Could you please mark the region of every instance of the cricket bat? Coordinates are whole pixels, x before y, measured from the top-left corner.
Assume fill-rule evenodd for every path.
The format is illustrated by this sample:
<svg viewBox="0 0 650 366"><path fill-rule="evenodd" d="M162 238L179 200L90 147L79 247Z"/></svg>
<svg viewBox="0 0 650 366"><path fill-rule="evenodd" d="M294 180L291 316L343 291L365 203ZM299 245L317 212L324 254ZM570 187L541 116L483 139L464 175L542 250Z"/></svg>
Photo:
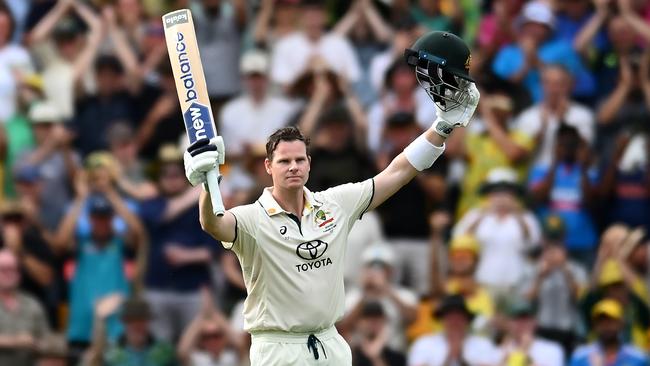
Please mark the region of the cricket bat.
<svg viewBox="0 0 650 366"><path fill-rule="evenodd" d="M192 17L190 10L186 9L181 9L163 15L164 32L169 56L174 75L176 88L190 145L203 143L216 138L217 144L223 145L222 140L217 134L208 94ZM206 180L213 208L214 214L220 216L225 212L218 184L219 178L219 165L216 165L215 169L207 172ZM223 161L223 155L219 160L220 165ZM220 151L224 151L222 147Z"/></svg>

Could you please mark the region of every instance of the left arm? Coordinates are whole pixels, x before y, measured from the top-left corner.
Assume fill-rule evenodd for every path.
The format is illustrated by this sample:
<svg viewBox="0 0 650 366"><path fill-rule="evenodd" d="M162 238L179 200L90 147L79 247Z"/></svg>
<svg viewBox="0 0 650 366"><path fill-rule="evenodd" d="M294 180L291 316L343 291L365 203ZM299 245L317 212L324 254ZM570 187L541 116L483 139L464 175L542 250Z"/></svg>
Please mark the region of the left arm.
<svg viewBox="0 0 650 366"><path fill-rule="evenodd" d="M404 151L392 160L388 167L374 177L375 190L373 198L368 210L374 209L393 195L402 187L412 180L419 173L407 159ZM444 148L445 138L438 134L432 126L422 134L428 142L435 146Z"/></svg>

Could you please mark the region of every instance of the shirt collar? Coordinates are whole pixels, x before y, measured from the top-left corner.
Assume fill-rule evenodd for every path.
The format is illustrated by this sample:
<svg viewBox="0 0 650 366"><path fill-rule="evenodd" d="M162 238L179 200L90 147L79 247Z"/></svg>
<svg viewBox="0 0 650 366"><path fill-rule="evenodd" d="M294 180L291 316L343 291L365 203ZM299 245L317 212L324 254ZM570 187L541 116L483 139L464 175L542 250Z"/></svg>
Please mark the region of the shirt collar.
<svg viewBox="0 0 650 366"><path fill-rule="evenodd" d="M258 201L264 209L269 216L273 216L286 211L279 205L272 195L272 187L268 187L263 190L263 192ZM311 212L314 208L322 206L322 202L318 201L310 190L305 187L303 187L304 196L305 200L305 205L304 209L303 214L307 214Z"/></svg>

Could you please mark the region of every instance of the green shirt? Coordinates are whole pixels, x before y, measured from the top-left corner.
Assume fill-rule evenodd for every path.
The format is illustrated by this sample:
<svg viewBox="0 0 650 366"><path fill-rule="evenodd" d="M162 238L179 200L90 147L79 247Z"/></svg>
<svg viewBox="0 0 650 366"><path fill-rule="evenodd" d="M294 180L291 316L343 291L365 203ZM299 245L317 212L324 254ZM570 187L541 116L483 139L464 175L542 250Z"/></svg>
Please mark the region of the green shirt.
<svg viewBox="0 0 650 366"><path fill-rule="evenodd" d="M15 197L15 190L12 171L14 165L20 154L26 151L32 150L35 144L32 127L28 119L23 114L16 114L8 120L6 124L4 125L7 139L7 156L5 162L5 172L7 172L4 177L4 191L7 196Z"/></svg>
<svg viewBox="0 0 650 366"><path fill-rule="evenodd" d="M122 344L117 344L110 348L105 354L104 360L106 366L171 366L176 365L175 350L171 344L161 341L154 341L144 349L138 350Z"/></svg>

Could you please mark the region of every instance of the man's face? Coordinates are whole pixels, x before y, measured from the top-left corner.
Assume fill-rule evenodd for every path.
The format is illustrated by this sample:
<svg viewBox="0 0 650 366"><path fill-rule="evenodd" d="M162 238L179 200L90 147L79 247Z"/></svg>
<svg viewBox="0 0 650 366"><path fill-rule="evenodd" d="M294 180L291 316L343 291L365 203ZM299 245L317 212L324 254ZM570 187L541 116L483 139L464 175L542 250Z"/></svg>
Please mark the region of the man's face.
<svg viewBox="0 0 650 366"><path fill-rule="evenodd" d="M358 325L358 329L362 336L367 339L374 339L383 330L386 325L386 318L382 316L365 316L360 319Z"/></svg>
<svg viewBox="0 0 650 366"><path fill-rule="evenodd" d="M35 139L38 144L43 144L51 135L54 125L54 123L46 122L42 122L33 125L33 130Z"/></svg>
<svg viewBox="0 0 650 366"><path fill-rule="evenodd" d="M415 75L411 69L405 68L400 68L391 76L391 82L393 91L397 94L413 93L413 91L416 87L417 81Z"/></svg>
<svg viewBox="0 0 650 366"><path fill-rule="evenodd" d="M265 166L267 173L271 175L274 186L283 189L302 189L307 181L310 169L310 157L307 156L305 143L299 140L292 141L282 141L278 143L272 157L271 161L265 159Z"/></svg>
<svg viewBox="0 0 650 366"><path fill-rule="evenodd" d="M442 320L446 335L450 337L458 339L460 338L464 338L468 328L469 324L469 320L467 314L460 310L451 310L446 314L444 315Z"/></svg>
<svg viewBox="0 0 650 366"><path fill-rule="evenodd" d="M267 90L267 79L265 75L257 73L253 73L245 76L244 80L245 82L246 89L251 95L256 96L261 96L265 94Z"/></svg>
<svg viewBox="0 0 650 366"><path fill-rule="evenodd" d="M219 354L223 351L226 346L226 340L224 332L218 325L214 324L206 324L201 331L199 340L199 344L201 349L214 354Z"/></svg>
<svg viewBox="0 0 650 366"><path fill-rule="evenodd" d="M619 320L605 316L601 316L594 320L594 324L595 332L600 342L604 344L608 344L617 343L619 335L622 329L622 322Z"/></svg>
<svg viewBox="0 0 650 366"><path fill-rule="evenodd" d="M324 30L327 20L327 16L325 10L320 6L310 6L303 9L302 14L303 25L307 33L311 35L316 35L320 34Z"/></svg>
<svg viewBox="0 0 650 366"><path fill-rule="evenodd" d="M121 89L122 85L122 75L112 70L106 69L102 69L96 73L98 93L100 95L106 96L111 95L117 92Z"/></svg>
<svg viewBox="0 0 650 366"><path fill-rule="evenodd" d="M553 100L559 98L568 98L571 93L571 76L567 74L564 70L557 68L548 68L543 71L542 78L542 82L545 98L547 100Z"/></svg>
<svg viewBox="0 0 650 366"><path fill-rule="evenodd" d="M149 334L149 319L128 319L130 320L124 321L126 330L126 338L129 345L136 347L140 347L146 344Z"/></svg>
<svg viewBox="0 0 650 366"><path fill-rule="evenodd" d="M514 337L521 336L528 334L529 335L533 335L536 327L536 322L534 317L530 315L523 315L510 318L508 324L508 329L511 335L516 336Z"/></svg>
<svg viewBox="0 0 650 366"><path fill-rule="evenodd" d="M189 187L183 170L180 164L164 164L161 169L159 180L160 187L163 194L169 196L174 196L185 191Z"/></svg>
<svg viewBox="0 0 650 366"><path fill-rule="evenodd" d="M8 10L3 10L0 14L0 45L2 45L6 44L11 36L10 32L11 30L11 20L7 12L6 11Z"/></svg>
<svg viewBox="0 0 650 366"><path fill-rule="evenodd" d="M94 214L90 213L90 219L92 230L92 236L95 240L100 241L104 241L109 240L112 236L112 223L113 215L107 214Z"/></svg>
<svg viewBox="0 0 650 366"><path fill-rule="evenodd" d="M449 254L450 271L452 275L468 275L473 273L476 261L476 257L475 253L470 250L452 250Z"/></svg>
<svg viewBox="0 0 650 366"><path fill-rule="evenodd" d="M549 36L551 32L549 28L545 25L541 23L531 22L527 22L521 27L520 32L520 37L529 37L533 39L537 45L542 44Z"/></svg>
<svg viewBox="0 0 650 366"><path fill-rule="evenodd" d="M17 289L20 281L20 275L19 271L18 262L15 256L7 250L2 250L4 251L0 251L0 291L9 291Z"/></svg>

